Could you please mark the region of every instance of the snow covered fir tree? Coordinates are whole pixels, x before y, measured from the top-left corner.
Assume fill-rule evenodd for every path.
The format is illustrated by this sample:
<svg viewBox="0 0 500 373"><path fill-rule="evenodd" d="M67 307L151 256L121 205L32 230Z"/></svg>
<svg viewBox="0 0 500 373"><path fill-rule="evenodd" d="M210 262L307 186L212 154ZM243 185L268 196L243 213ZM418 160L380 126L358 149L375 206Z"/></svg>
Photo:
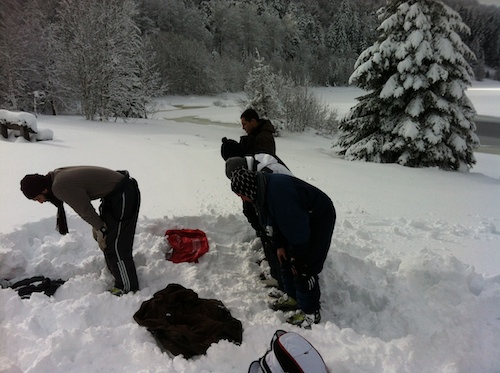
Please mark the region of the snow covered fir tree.
<svg viewBox="0 0 500 373"><path fill-rule="evenodd" d="M247 80L245 84L245 89L248 99L248 103L245 108L251 107L256 110L262 117L267 119L270 118L279 119L283 117L283 108L278 96L276 88L279 83L280 77L272 72L270 66L264 63L264 59L256 51L257 57L254 68L249 72Z"/></svg>
<svg viewBox="0 0 500 373"><path fill-rule="evenodd" d="M374 44L361 53L349 81L370 93L363 96L340 123L338 136L334 143L347 160L361 160L384 163L396 163L412 167L437 167L447 170L468 170L475 162L474 151L479 145L473 120L476 111L464 91L470 86L473 73L467 59L474 60L474 54L462 41L458 33L469 31L456 12L439 0L388 0L386 5L379 10L379 16L382 22L378 29L380 34Z"/></svg>
<svg viewBox="0 0 500 373"><path fill-rule="evenodd" d="M304 85L296 83L292 77L283 75L279 72L273 72L271 66L264 63L264 58L257 52L257 56L254 66L248 75L245 87L247 99L240 102L242 109L252 108L256 110L262 118L270 119L277 130L278 137L281 130L286 130L292 132L300 132L308 128L314 128L320 133L331 135L338 126L337 113L320 100L308 87L307 81Z"/></svg>

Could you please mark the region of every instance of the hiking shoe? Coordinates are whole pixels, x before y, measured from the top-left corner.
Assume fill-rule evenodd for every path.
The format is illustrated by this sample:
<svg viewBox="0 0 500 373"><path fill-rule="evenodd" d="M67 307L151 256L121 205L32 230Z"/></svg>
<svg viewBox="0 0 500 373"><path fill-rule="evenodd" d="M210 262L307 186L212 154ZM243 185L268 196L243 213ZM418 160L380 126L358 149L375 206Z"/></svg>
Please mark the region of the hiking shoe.
<svg viewBox="0 0 500 373"><path fill-rule="evenodd" d="M287 323L301 327L307 329L311 329L312 324L318 324L321 320L320 310L318 310L311 314L307 314L301 310L300 310L286 320Z"/></svg>
<svg viewBox="0 0 500 373"><path fill-rule="evenodd" d="M268 278L261 280L261 283L265 285L267 287L277 288L278 286L278 281L275 279L271 277L269 278Z"/></svg>
<svg viewBox="0 0 500 373"><path fill-rule="evenodd" d="M284 312L297 310L298 307L297 302L294 298L288 296L288 294L284 294L284 295L280 297L277 301L273 302L270 306L274 311L278 311L279 310L284 311Z"/></svg>
<svg viewBox="0 0 500 373"><path fill-rule="evenodd" d="M10 281L6 279L0 279L0 287L3 288L7 288L11 286L12 285L11 281Z"/></svg>
<svg viewBox="0 0 500 373"><path fill-rule="evenodd" d="M127 293L122 289L121 289L114 287L107 291L113 295L118 296L118 297L123 295Z"/></svg>
<svg viewBox="0 0 500 373"><path fill-rule="evenodd" d="M269 297L273 298L278 299L284 295L284 292L277 288L273 288L268 294Z"/></svg>

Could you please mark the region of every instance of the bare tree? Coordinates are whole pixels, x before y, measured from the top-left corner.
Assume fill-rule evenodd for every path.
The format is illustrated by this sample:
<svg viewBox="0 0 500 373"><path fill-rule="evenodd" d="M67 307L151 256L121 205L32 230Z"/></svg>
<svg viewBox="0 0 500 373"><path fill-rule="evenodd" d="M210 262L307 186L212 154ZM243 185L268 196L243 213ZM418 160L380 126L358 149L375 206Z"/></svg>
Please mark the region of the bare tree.
<svg viewBox="0 0 500 373"><path fill-rule="evenodd" d="M25 92L28 85L28 73L29 65L28 58L29 50L26 35L26 13L21 4L15 0L6 0L1 2L0 12L0 102L4 107L14 110L21 110L26 107L28 96Z"/></svg>
<svg viewBox="0 0 500 373"><path fill-rule="evenodd" d="M144 90L141 73L146 71L144 67L143 44L139 30L134 21L137 11L135 1L129 0L62 0L58 13L58 22L54 24L54 45L56 49L58 69L68 90L80 100L82 113L88 119L136 116L143 112Z"/></svg>

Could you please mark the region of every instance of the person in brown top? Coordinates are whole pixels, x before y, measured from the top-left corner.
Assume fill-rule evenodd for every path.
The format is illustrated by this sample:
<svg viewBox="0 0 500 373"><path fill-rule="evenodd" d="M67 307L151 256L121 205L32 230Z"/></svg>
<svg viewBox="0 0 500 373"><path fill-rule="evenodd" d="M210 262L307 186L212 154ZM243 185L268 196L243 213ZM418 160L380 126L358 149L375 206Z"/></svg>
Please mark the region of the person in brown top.
<svg viewBox="0 0 500 373"><path fill-rule="evenodd" d="M42 203L49 201L58 208L57 228L61 234L67 234L68 230L63 205L65 201L83 219L92 226L93 235L104 254L107 266L115 279L115 286L109 291L115 295L121 295L130 291L137 291L139 287L137 275L132 253L133 243L140 204L140 192L136 181L129 177L128 171L114 171L106 168L91 166L75 166L56 169L46 175L34 174L26 175L21 181L21 190L27 198ZM90 201L101 198L101 203L98 214Z"/></svg>
<svg viewBox="0 0 500 373"><path fill-rule="evenodd" d="M247 109L242 113L240 118L243 130L248 134L240 137L240 145L242 146L244 155L253 155L259 153L267 153L272 155L276 155L276 147L274 138L275 128L269 120L260 118L257 112L253 109Z"/></svg>

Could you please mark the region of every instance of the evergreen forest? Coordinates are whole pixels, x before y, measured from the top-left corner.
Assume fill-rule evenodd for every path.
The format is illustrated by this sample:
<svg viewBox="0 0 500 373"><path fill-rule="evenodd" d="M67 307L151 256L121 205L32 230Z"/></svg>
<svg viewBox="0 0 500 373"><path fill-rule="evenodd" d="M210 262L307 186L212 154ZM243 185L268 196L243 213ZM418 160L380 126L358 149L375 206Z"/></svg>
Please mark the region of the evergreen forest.
<svg viewBox="0 0 500 373"><path fill-rule="evenodd" d="M87 119L118 117L145 117L147 101L162 94L194 94L207 95L230 91L243 91L249 75L258 60L296 84L314 86L347 86L359 55L374 43L380 23L376 11L390 1L378 0L1 0L0 5L0 108L12 110L38 111L55 114L61 112L82 112ZM444 0L443 2L455 10L470 29L470 33L459 35L476 57L469 62L477 79L500 79L500 7L480 5L476 0Z"/></svg>

